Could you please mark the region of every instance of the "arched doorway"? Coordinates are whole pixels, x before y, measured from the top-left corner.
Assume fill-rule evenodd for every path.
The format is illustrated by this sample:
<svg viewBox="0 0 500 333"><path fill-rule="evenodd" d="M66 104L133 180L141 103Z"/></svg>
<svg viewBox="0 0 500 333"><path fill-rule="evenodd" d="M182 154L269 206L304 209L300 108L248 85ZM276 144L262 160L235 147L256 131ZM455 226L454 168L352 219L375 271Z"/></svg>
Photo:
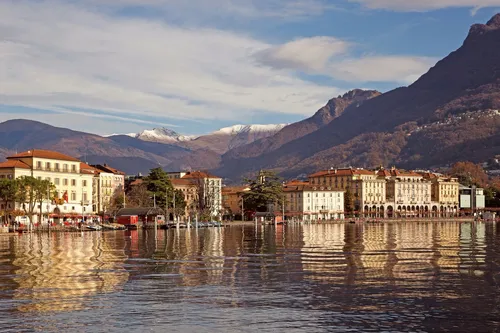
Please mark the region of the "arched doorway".
<svg viewBox="0 0 500 333"><path fill-rule="evenodd" d="M387 209L387 217L389 218L393 218L394 216L394 210L393 206L388 206Z"/></svg>

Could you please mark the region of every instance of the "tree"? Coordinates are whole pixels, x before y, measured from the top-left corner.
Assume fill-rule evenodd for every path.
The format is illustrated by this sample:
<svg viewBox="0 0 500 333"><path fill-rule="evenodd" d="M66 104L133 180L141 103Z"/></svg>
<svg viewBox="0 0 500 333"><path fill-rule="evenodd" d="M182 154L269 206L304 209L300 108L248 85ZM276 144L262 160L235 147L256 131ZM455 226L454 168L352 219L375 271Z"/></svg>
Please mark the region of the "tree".
<svg viewBox="0 0 500 333"><path fill-rule="evenodd" d="M167 173L161 168L155 168L150 170L149 175L144 180L144 184L151 197L155 197L156 206L163 209L168 208L169 211L173 211L174 204L173 200L174 196L174 189L169 178ZM179 211L183 214L186 205L182 191L175 190L175 214L179 216Z"/></svg>
<svg viewBox="0 0 500 333"><path fill-rule="evenodd" d="M354 199L351 191L349 187L348 186L344 194L344 210L347 215L351 215L354 211Z"/></svg>
<svg viewBox="0 0 500 333"><path fill-rule="evenodd" d="M176 189L175 192L175 211L173 208L173 202L172 204L172 208L176 216L183 216L185 213L186 203L184 199L184 195L182 191L178 189ZM170 208L170 203L169 206Z"/></svg>
<svg viewBox="0 0 500 333"><path fill-rule="evenodd" d="M125 198L124 194L123 189L119 189L115 190L112 196L109 201L109 204L108 209L111 211L116 211L122 208L124 208L125 204Z"/></svg>
<svg viewBox="0 0 500 333"><path fill-rule="evenodd" d="M259 212L263 212L267 211L270 204L277 205L283 205L284 201L283 186L281 180L274 172L268 171L260 171L258 175L253 179L246 178L245 181L249 186L250 190L245 192L243 195L243 199L245 207L245 210L249 210Z"/></svg>
<svg viewBox="0 0 500 333"><path fill-rule="evenodd" d="M475 185L482 187L486 187L488 180L488 176L480 165L476 164L467 161L465 162L458 162L453 165L451 169L451 174L459 179L459 182L464 185L469 186Z"/></svg>
<svg viewBox="0 0 500 333"><path fill-rule="evenodd" d="M37 178L36 182L36 186L34 190L34 194L36 199L36 201L39 205L40 208L39 213L39 222L43 221L42 220L43 203L45 200L49 200L49 201L55 197L55 189L56 191L55 185L50 182L49 180L38 180Z"/></svg>
<svg viewBox="0 0 500 333"><path fill-rule="evenodd" d="M0 199L4 204L4 208L2 212L2 216L9 216L8 212L11 211L10 206L15 203L18 189L18 183L16 179L10 179L2 178L0 181Z"/></svg>
<svg viewBox="0 0 500 333"><path fill-rule="evenodd" d="M127 201L126 205L129 207L150 207L152 202L150 193L147 189L145 184L141 183L141 184L132 186L130 190L127 195Z"/></svg>
<svg viewBox="0 0 500 333"><path fill-rule="evenodd" d="M157 206L161 208L165 208L167 203L167 194L170 199L173 197L173 188L169 178L166 172L161 168L155 168L151 169L149 175L144 179L144 183L151 196L154 196L155 200Z"/></svg>
<svg viewBox="0 0 500 333"><path fill-rule="evenodd" d="M30 176L23 176L17 179L19 185L16 197L16 201L20 203L23 210L25 214L28 218L31 225L33 222L33 217L36 205L37 200L36 193L36 189L38 185L39 181L35 178Z"/></svg>

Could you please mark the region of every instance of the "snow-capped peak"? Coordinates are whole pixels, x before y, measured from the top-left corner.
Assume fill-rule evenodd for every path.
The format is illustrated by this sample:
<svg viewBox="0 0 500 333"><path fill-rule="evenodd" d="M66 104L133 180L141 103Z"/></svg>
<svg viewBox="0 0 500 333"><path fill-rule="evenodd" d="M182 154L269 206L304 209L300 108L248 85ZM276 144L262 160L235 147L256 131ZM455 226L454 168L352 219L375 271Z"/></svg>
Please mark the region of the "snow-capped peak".
<svg viewBox="0 0 500 333"><path fill-rule="evenodd" d="M151 130L145 130L135 135L136 138L146 141L161 142L178 142L191 141L197 137L192 136L188 136L182 135L170 129L166 128L155 128Z"/></svg>
<svg viewBox="0 0 500 333"><path fill-rule="evenodd" d="M288 125L286 124L274 124L262 125L258 124L252 125L244 125L238 124L240 125L236 125L219 129L211 134L228 135L236 135L241 133L272 132L276 132Z"/></svg>

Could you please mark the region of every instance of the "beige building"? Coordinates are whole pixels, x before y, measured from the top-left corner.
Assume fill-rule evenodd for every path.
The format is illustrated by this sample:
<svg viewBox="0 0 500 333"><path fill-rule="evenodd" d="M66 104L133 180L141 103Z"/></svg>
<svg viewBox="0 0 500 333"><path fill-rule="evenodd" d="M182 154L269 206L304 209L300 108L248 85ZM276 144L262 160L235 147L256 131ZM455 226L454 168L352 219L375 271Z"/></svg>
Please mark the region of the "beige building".
<svg viewBox="0 0 500 333"><path fill-rule="evenodd" d="M183 194L186 205L185 210L183 216L187 217L190 216L193 220L197 212L198 198L198 193L197 188L190 180L177 178L171 178L171 183L174 189L181 191ZM173 214L170 218L170 220L173 220ZM172 212L169 213L172 214Z"/></svg>
<svg viewBox="0 0 500 333"><path fill-rule="evenodd" d="M208 212L214 217L218 216L222 216L223 212L222 205L222 178L210 174L206 172L195 171L193 172L187 172L169 173L169 177L172 179L180 179L187 180L196 187L198 199L199 207Z"/></svg>
<svg viewBox="0 0 500 333"><path fill-rule="evenodd" d="M7 161L0 164L0 178L16 178L24 176L31 176L40 179L45 179L54 184L57 198L64 198L63 204L58 204L53 200L46 200L42 206L36 206L35 213L42 213L50 215L53 218L61 218L70 215L73 216L79 216L91 214L93 205L92 198L92 190L94 173L86 165L75 158L54 151L40 150L31 150L7 157ZM21 208L18 202L15 207L7 208ZM38 217L35 216L33 220L36 224ZM27 223L25 218L21 217L20 219Z"/></svg>
<svg viewBox="0 0 500 333"><path fill-rule="evenodd" d="M224 210L224 214L234 216L232 215L237 215L242 216L242 207L245 211L243 199L243 194L251 189L247 186L228 186L222 188L222 205Z"/></svg>
<svg viewBox="0 0 500 333"><path fill-rule="evenodd" d="M296 182L292 182L284 185L285 207L285 215L290 218L296 217L302 220L331 220L344 218L344 190L334 190L332 187L320 185L311 185L307 183Z"/></svg>
<svg viewBox="0 0 500 333"><path fill-rule="evenodd" d="M422 174L423 177L431 182L431 195L432 207L431 209L433 216L450 217L459 215L459 183L458 178L451 177L427 172Z"/></svg>
<svg viewBox="0 0 500 333"><path fill-rule="evenodd" d="M125 179L125 174L117 169L113 168L106 164L101 165L91 165L94 173L93 186L93 203L94 201L93 211L97 213L103 213L108 211L111 199L117 191L124 191Z"/></svg>
<svg viewBox="0 0 500 333"><path fill-rule="evenodd" d="M334 169L333 169L318 172L309 176L309 183L313 186L317 186L328 187L334 190L343 191L349 190L352 195L356 212L363 214L376 214L378 211L381 215L385 209L385 197L386 195L385 180L379 178L376 172L364 169L348 168Z"/></svg>
<svg viewBox="0 0 500 333"><path fill-rule="evenodd" d="M431 216L431 182L420 174L415 172L398 170L394 167L388 170L381 168L378 172L378 176L386 182L386 199L387 213L379 216L396 217L427 217Z"/></svg>

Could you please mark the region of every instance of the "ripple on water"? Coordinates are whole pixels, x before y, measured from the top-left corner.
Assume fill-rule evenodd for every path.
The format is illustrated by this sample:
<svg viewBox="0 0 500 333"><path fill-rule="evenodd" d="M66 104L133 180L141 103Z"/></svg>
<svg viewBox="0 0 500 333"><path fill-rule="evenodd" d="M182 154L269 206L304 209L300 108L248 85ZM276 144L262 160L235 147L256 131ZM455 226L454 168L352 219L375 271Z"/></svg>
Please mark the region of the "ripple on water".
<svg viewBox="0 0 500 333"><path fill-rule="evenodd" d="M277 332L358 332L499 331L500 235L496 224L412 222L370 225L335 224L317 225L294 225L286 227L240 227L204 229L197 232L186 230L168 230L155 233L145 231L78 234L32 234L0 237L0 313L0 331L21 332L25 331L56 332L162 331L177 332Z"/></svg>

